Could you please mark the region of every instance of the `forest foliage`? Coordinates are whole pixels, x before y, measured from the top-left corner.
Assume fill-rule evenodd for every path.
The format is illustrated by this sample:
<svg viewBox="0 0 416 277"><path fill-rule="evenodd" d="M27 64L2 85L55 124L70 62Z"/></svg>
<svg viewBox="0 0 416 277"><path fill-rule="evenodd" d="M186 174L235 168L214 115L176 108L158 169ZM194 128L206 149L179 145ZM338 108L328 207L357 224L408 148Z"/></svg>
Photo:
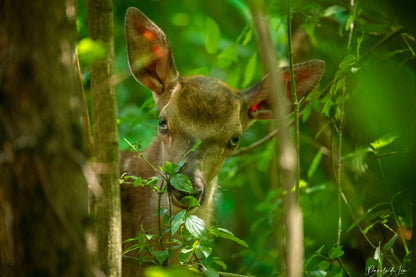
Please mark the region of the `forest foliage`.
<svg viewBox="0 0 416 277"><path fill-rule="evenodd" d="M416 57L415 23L411 19L411 13L402 2L391 4L384 1L291 1L293 40L298 42L294 61L317 58L326 61L326 70L319 86L301 105L300 146L300 202L304 218L304 276L380 276L408 274L411 269L411 253L416 250L410 240L415 219L416 190L414 169L415 157L416 81L415 77ZM123 27L125 10L130 6L137 7L162 28L170 41L176 65L182 75L200 74L217 77L233 87L243 89L260 80L264 75L257 47L257 37L248 5L242 0L186 1L114 1L114 36L115 46L119 137L120 149L130 149L129 142L145 148L157 132L157 112L150 92L129 76ZM245 242L248 248L220 238L206 257L221 257L213 274L218 270L257 276L283 276L285 271L283 200L287 191L276 185L274 146L277 142L271 140L246 153L229 158L225 163L219 176L220 192L216 196L215 223ZM288 44L287 37L287 1L267 1L267 9L272 37L281 65L287 65ZM89 62L103 51L99 44L88 39L84 1L79 1L77 23L79 35L78 50L85 88L89 89ZM251 145L273 131L270 122L257 122L244 133L240 148ZM377 272L384 268L388 270L387 274ZM154 269L155 277L160 269Z"/></svg>

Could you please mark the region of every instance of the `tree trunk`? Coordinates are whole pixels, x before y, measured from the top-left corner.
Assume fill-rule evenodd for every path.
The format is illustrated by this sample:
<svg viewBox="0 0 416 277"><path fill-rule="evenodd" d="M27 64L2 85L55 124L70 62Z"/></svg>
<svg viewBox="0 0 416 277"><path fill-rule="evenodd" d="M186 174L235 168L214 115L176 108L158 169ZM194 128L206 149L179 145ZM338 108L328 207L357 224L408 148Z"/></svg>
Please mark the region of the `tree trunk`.
<svg viewBox="0 0 416 277"><path fill-rule="evenodd" d="M75 40L75 6L71 1L27 1L3 0L0 4L0 180L0 276L91 276L90 260L87 254L85 239L85 228L88 221L88 190L83 170L85 163L81 140L82 136L79 120L80 94L76 86L73 56Z"/></svg>
<svg viewBox="0 0 416 277"><path fill-rule="evenodd" d="M103 196L97 200L97 204L96 209L99 229L97 230L98 246L98 251L100 266L108 276L121 276L121 213L120 202L118 149L118 135L117 122L116 95L115 88L111 81L114 71L113 15L112 0L89 0L87 8L88 22L89 31L91 39L101 42L106 51L106 56L93 62L91 68L92 127L93 141L94 145L95 171L99 178L100 184L103 189Z"/></svg>

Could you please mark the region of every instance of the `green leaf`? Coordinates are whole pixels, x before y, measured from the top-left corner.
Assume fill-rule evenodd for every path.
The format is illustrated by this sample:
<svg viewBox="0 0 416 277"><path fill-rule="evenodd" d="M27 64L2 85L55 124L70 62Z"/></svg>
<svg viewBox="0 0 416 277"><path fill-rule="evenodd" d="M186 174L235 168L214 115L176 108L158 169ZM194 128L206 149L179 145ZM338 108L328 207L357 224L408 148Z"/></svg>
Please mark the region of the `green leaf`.
<svg viewBox="0 0 416 277"><path fill-rule="evenodd" d="M346 10L345 8L337 5L335 5L327 8L324 12L323 16L325 17L329 17L335 14L341 14L345 12Z"/></svg>
<svg viewBox="0 0 416 277"><path fill-rule="evenodd" d="M106 56L106 50L105 46L103 42L93 40L89 38L84 38L79 42L77 46L78 56L81 63L88 64L98 59L103 58Z"/></svg>
<svg viewBox="0 0 416 277"><path fill-rule="evenodd" d="M216 270L209 266L205 265L203 265L203 269L206 276L207 277L218 277L219 275L219 274Z"/></svg>
<svg viewBox="0 0 416 277"><path fill-rule="evenodd" d="M310 180L316 171L318 167L322 156L322 152L320 151L318 151L313 160L309 168L307 175L309 180Z"/></svg>
<svg viewBox="0 0 416 277"><path fill-rule="evenodd" d="M378 265L378 261L376 259L372 258L369 258L366 260L365 271L366 276L370 276L372 274L376 272Z"/></svg>
<svg viewBox="0 0 416 277"><path fill-rule="evenodd" d="M159 179L157 176L153 176L148 179L144 180L143 181L143 185L150 187L152 187L153 188L157 183Z"/></svg>
<svg viewBox="0 0 416 277"><path fill-rule="evenodd" d="M219 237L231 240L239 244L248 248L250 248L249 247L246 242L234 236L232 232L226 229L218 227L214 227L209 230L210 232L211 233L217 237Z"/></svg>
<svg viewBox="0 0 416 277"><path fill-rule="evenodd" d="M181 264L184 264L189 258L193 253L193 249L194 250L192 246L187 246L182 248L181 249L179 255L179 260Z"/></svg>
<svg viewBox="0 0 416 277"><path fill-rule="evenodd" d="M342 257L344 255L344 251L342 250L342 246L338 246L340 247L334 247L330 249L329 254L329 258L332 259L336 259Z"/></svg>
<svg viewBox="0 0 416 277"><path fill-rule="evenodd" d="M250 41L252 37L253 31L253 27L252 29L251 25L247 25L239 36L238 35L237 42L238 44L247 45Z"/></svg>
<svg viewBox="0 0 416 277"><path fill-rule="evenodd" d="M204 241L208 241L210 240L208 236L207 229L204 221L196 216L197 215L187 215L185 221L185 225L186 229L190 232L190 234L196 238L200 239Z"/></svg>
<svg viewBox="0 0 416 277"><path fill-rule="evenodd" d="M176 190L189 193L193 193L193 186L191 182L187 176L183 174L179 173L177 173L170 177L170 180L169 178L170 183Z"/></svg>
<svg viewBox="0 0 416 277"><path fill-rule="evenodd" d="M164 167L163 166L162 171L169 175L174 175L174 174L179 172L180 168L185 164L185 161L183 160L181 161L180 161L176 164L174 164L168 161L166 161Z"/></svg>
<svg viewBox="0 0 416 277"><path fill-rule="evenodd" d="M326 271L322 270L313 270L315 271L311 271L307 272L309 273L309 276L320 277L326 277L328 275Z"/></svg>
<svg viewBox="0 0 416 277"><path fill-rule="evenodd" d="M244 80L243 87L248 87L251 83L255 75L257 68L257 52L254 52L249 61L245 69L244 76Z"/></svg>
<svg viewBox="0 0 416 277"><path fill-rule="evenodd" d="M388 251L392 249L394 244L398 237L398 235L396 234L383 246L383 250Z"/></svg>
<svg viewBox="0 0 416 277"><path fill-rule="evenodd" d="M213 249L211 248L213 247L202 245L197 245L196 248L199 252L204 258L204 259L209 257L211 254Z"/></svg>
<svg viewBox="0 0 416 277"><path fill-rule="evenodd" d="M169 251L167 250L163 251L152 251L152 253L156 258L160 266L161 265L162 265L168 257L169 255Z"/></svg>
<svg viewBox="0 0 416 277"><path fill-rule="evenodd" d="M198 139L197 141L196 139L196 141L190 150L192 152L193 152L200 146L201 142L202 141Z"/></svg>
<svg viewBox="0 0 416 277"><path fill-rule="evenodd" d="M192 196L184 196L180 201L180 203L186 206L187 208L188 209L201 206L200 205L200 204L196 198Z"/></svg>
<svg viewBox="0 0 416 277"><path fill-rule="evenodd" d="M212 18L208 17L207 16L206 26L206 30L205 45L206 49L209 54L214 54L217 52L220 39L220 30L217 24Z"/></svg>
<svg viewBox="0 0 416 277"><path fill-rule="evenodd" d="M186 212L187 211L183 210L179 212L178 212L174 217L172 221L171 226L172 235L173 235L177 232L180 227L185 221L185 216Z"/></svg>
<svg viewBox="0 0 416 277"><path fill-rule="evenodd" d="M378 150L385 147L395 141L398 137L399 136L387 135L386 135L381 138L371 143L370 142L371 147L377 151Z"/></svg>
<svg viewBox="0 0 416 277"><path fill-rule="evenodd" d="M212 261L218 265L225 270L227 269L227 268L226 264L222 261L220 257L213 257Z"/></svg>
<svg viewBox="0 0 416 277"><path fill-rule="evenodd" d="M138 177L138 178L134 180L133 185L134 187L143 186L143 179L140 177Z"/></svg>
<svg viewBox="0 0 416 277"><path fill-rule="evenodd" d="M236 45L230 45L218 55L218 59L217 61L218 67L223 68L225 68L229 66L234 62L237 61L238 54L237 53L237 49Z"/></svg>
<svg viewBox="0 0 416 277"><path fill-rule="evenodd" d="M330 263L329 262L324 260L325 261L321 261L318 266L318 268L322 270L326 270L330 267Z"/></svg>
<svg viewBox="0 0 416 277"><path fill-rule="evenodd" d="M176 173L175 171L175 167L174 164L173 164L168 161L166 161L163 168L163 172L167 173L168 175L172 175Z"/></svg>
<svg viewBox="0 0 416 277"><path fill-rule="evenodd" d="M343 60L339 65L339 69L344 70L345 70L353 65L356 61L356 59L354 55L350 54L346 56L345 56Z"/></svg>
<svg viewBox="0 0 416 277"><path fill-rule="evenodd" d="M175 171L175 173L179 172L179 171L183 166L186 162L187 161L182 160L180 161L176 164Z"/></svg>

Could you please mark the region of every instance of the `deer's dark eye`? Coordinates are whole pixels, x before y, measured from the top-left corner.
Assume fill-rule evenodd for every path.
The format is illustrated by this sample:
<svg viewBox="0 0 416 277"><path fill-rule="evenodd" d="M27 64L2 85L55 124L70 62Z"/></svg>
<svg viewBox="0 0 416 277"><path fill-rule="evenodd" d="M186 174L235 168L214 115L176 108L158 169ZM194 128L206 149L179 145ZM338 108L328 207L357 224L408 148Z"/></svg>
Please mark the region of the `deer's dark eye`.
<svg viewBox="0 0 416 277"><path fill-rule="evenodd" d="M231 138L228 143L228 147L232 148L236 148L238 146L240 139L240 137L239 136L235 136Z"/></svg>
<svg viewBox="0 0 416 277"><path fill-rule="evenodd" d="M166 120L164 119L160 119L159 122L159 131L162 133L167 133L168 131L168 124Z"/></svg>

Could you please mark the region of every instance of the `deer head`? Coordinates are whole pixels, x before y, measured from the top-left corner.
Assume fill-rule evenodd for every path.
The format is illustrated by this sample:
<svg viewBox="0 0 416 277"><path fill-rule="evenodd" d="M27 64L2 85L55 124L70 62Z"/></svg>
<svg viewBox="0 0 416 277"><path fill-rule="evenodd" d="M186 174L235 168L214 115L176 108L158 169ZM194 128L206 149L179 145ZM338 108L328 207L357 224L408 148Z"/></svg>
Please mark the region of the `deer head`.
<svg viewBox="0 0 416 277"><path fill-rule="evenodd" d="M131 71L135 79L140 83L151 90L157 107L160 112L158 132L156 140L158 145L150 154L158 165L163 165L165 161L176 162L187 149L200 139L201 143L197 150L184 157L186 162L182 170L190 179L194 187L194 195L203 206L207 202L211 202L217 175L224 160L238 147L243 132L255 119L269 119L273 117L270 106L271 94L268 83L268 76L250 88L243 90L234 89L216 78L199 76L181 77L176 67L169 43L163 31L139 10L135 8L129 8L126 13L125 26L129 65ZM305 97L318 83L324 70L325 65L323 61L315 60L295 65L295 74L297 94L299 99ZM180 201L184 194L171 188L171 199L173 204L180 207ZM283 67L281 77L290 96L290 79L288 69Z"/></svg>

